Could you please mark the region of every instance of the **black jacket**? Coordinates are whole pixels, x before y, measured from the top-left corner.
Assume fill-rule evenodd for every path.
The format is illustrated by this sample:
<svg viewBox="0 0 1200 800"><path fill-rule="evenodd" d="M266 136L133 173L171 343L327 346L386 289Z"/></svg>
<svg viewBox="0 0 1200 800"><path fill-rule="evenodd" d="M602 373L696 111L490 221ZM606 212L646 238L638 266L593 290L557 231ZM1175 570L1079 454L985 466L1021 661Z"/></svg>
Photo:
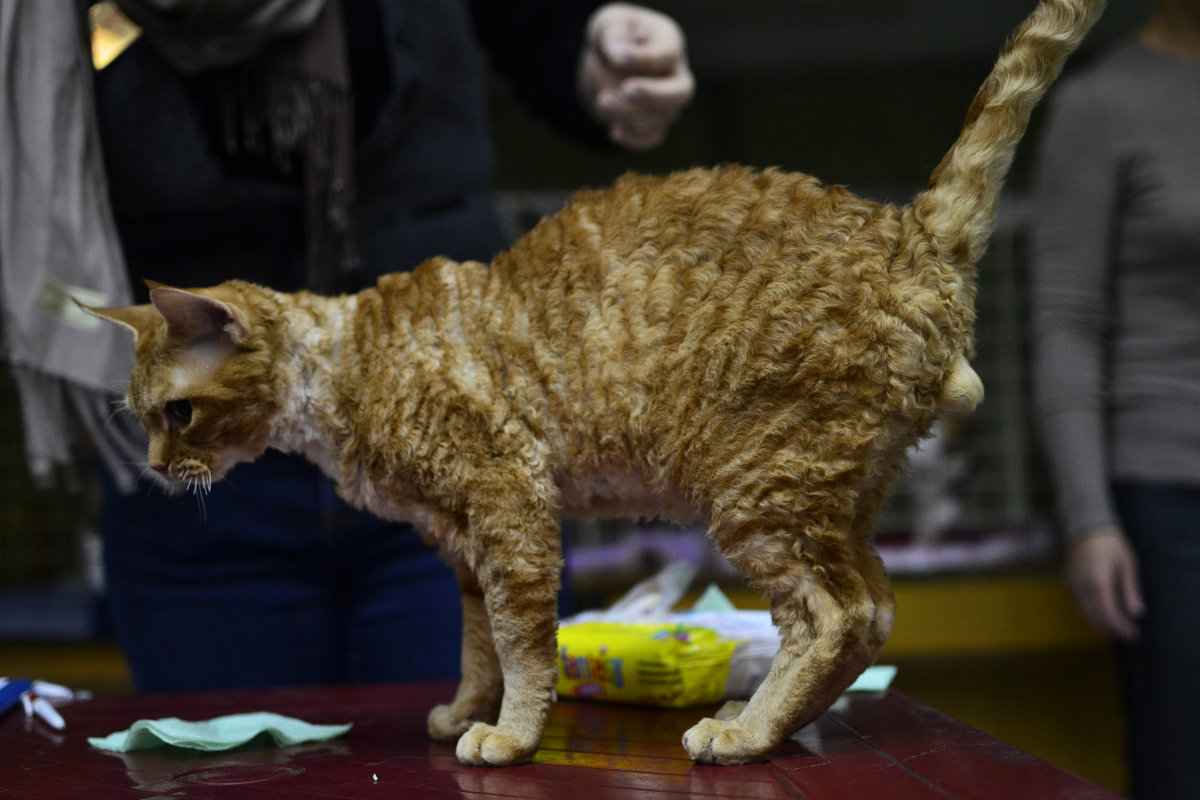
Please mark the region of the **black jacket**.
<svg viewBox="0 0 1200 800"><path fill-rule="evenodd" d="M355 98L357 225L362 268L352 289L373 283L377 275L410 268L432 255L486 260L507 244L489 196L493 165L480 43L527 103L567 132L600 140L603 132L585 118L576 97L575 74L586 18L599 2L554 0L351 0L345 4L348 51ZM287 291L301 288L304 266L303 195L297 173L286 174L257 156L226 153L221 137L213 75L181 75L144 40L137 42L96 77L97 108L111 200L136 293L145 277L179 286L205 286L236 277Z"/></svg>

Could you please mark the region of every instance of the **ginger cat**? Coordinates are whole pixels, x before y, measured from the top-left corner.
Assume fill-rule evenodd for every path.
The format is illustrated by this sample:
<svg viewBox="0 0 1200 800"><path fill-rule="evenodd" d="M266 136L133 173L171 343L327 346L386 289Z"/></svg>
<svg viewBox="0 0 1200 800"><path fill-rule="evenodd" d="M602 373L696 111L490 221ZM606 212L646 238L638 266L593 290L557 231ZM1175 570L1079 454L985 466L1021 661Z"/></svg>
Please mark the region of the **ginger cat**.
<svg viewBox="0 0 1200 800"><path fill-rule="evenodd" d="M154 285L151 305L93 311L135 331L137 360L126 401L149 433L149 465L168 478L204 488L269 447L305 454L336 480L345 499L382 517L412 522L456 566L464 610L462 682L452 703L434 708L427 719L432 737L453 742L464 763L506 765L530 760L542 736L556 674L556 596L562 562L559 534L562 515L658 516L681 521L704 519L717 546L770 601L782 646L767 679L747 703L731 705L685 732L682 745L697 762L732 764L764 759L790 734L822 713L872 660L892 628L894 606L887 576L870 543L877 513L909 447L928 432L941 409L968 412L982 398L982 385L971 367L975 263L987 245L997 194L1032 109L1102 8L1102 0L1043 0L1014 34L968 113L963 131L922 192L905 208L868 202L804 175L732 167L693 170L664 177L624 176L609 190L583 192L488 265L435 259L352 296L287 295L238 281L192 292Z"/></svg>

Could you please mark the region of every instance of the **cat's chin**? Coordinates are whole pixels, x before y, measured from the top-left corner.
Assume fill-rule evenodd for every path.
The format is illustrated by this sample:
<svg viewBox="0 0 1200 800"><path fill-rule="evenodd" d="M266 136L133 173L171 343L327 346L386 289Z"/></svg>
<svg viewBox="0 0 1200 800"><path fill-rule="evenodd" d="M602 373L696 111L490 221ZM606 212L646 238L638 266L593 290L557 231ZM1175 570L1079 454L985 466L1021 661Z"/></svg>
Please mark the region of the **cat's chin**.
<svg viewBox="0 0 1200 800"><path fill-rule="evenodd" d="M213 485L221 481L240 464L254 461L262 453L250 452L240 448L222 453L217 457L204 461L197 459L186 459L173 463L164 472L156 469L152 471L161 483L175 490L184 489L191 491L210 491Z"/></svg>

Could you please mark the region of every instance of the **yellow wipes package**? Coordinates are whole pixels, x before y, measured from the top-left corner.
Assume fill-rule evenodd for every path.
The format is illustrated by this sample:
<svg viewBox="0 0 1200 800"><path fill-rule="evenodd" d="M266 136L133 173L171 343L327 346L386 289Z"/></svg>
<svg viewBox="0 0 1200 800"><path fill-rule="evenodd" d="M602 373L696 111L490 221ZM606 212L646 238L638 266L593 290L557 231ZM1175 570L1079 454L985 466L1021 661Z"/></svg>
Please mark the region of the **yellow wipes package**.
<svg viewBox="0 0 1200 800"><path fill-rule="evenodd" d="M716 631L671 623L626 623L595 621L564 625L558 633L558 676L555 688L560 697L677 707L720 702L724 695L732 654L737 644L733 641L721 641Z"/></svg>

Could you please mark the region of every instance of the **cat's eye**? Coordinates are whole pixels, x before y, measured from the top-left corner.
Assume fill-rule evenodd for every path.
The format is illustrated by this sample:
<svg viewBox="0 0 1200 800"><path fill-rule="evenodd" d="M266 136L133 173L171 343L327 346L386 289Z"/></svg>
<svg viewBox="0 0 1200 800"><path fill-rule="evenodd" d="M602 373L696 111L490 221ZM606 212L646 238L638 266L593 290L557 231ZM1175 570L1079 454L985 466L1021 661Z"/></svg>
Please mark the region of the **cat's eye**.
<svg viewBox="0 0 1200 800"><path fill-rule="evenodd" d="M165 404L164 409L170 427L175 430L182 429L191 423L192 417L192 403L187 399L179 399L181 400L170 401Z"/></svg>

